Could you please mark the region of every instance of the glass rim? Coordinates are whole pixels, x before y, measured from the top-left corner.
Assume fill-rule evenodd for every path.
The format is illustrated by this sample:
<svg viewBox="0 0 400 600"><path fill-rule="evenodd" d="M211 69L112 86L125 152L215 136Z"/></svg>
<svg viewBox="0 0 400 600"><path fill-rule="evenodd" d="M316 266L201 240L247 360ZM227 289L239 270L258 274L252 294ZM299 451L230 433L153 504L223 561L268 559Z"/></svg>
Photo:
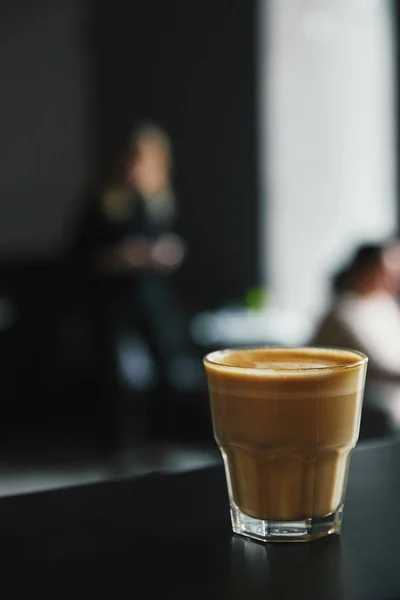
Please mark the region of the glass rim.
<svg viewBox="0 0 400 600"><path fill-rule="evenodd" d="M235 372L272 373L280 373L306 372L337 371L356 368L368 363L368 358L363 352L350 348L330 346L323 347L311 346L292 346L288 347L280 346L253 346L255 347L231 348L227 348L213 351L209 353L202 359L205 366L209 365L217 369L220 368ZM227 364L220 360L215 360L215 356L239 351L243 352L252 351L261 351L266 350L282 352L288 351L297 352L308 352L318 354L318 352L324 352L335 354L344 353L356 355L360 358L354 362L350 362L345 364L320 366L316 368L308 367L252 367Z"/></svg>

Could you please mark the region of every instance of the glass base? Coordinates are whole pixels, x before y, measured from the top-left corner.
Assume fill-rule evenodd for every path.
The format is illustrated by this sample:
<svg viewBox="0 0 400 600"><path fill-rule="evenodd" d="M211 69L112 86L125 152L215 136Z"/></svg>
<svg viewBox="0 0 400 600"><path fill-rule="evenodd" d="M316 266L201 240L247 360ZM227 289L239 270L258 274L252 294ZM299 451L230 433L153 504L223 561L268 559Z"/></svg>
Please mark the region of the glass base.
<svg viewBox="0 0 400 600"><path fill-rule="evenodd" d="M250 517L241 512L234 504L231 504L231 514L232 526L234 533L260 541L265 542L309 541L330 535L339 533L341 526L343 510L343 503L336 512L326 516L296 521L275 521L258 519Z"/></svg>

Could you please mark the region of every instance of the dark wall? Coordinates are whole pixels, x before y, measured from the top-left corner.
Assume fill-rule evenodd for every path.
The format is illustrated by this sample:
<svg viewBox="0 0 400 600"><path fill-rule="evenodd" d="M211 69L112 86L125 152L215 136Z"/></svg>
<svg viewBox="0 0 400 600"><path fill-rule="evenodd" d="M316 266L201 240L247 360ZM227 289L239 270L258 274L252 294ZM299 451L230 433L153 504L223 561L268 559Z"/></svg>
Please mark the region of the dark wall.
<svg viewBox="0 0 400 600"><path fill-rule="evenodd" d="M93 127L90 126L90 89L91 49L86 31L88 16L86 2L79 0L2 0L0 8L0 68L1 80L0 113L0 256L2 260L11 255L22 259L42 253L52 255L61 251L71 233L68 229L74 201L91 173L91 140Z"/></svg>
<svg viewBox="0 0 400 600"><path fill-rule="evenodd" d="M151 118L160 122L171 134L176 152L176 184L180 205L180 230L187 239L190 250L189 259L180 277L186 303L195 309L241 298L248 288L258 282L256 135L255 95L256 91L255 38L256 0L168 0L149 0L140 3L127 0L94 3L95 17L94 35L97 61L98 141L100 163L105 165L136 118Z"/></svg>

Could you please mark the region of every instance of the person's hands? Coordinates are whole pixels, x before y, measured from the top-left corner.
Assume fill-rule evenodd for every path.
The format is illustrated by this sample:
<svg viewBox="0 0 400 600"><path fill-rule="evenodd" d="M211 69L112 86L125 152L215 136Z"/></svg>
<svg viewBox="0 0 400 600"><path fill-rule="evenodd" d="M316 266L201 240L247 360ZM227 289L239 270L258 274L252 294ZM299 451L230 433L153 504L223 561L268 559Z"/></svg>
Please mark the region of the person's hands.
<svg viewBox="0 0 400 600"><path fill-rule="evenodd" d="M154 244L144 236L138 236L136 237L125 241L120 244L118 250L118 256L123 265L128 268L145 268L151 266L152 260L152 249Z"/></svg>
<svg viewBox="0 0 400 600"><path fill-rule="evenodd" d="M185 257L186 249L183 240L176 234L169 233L161 236L153 245L151 255L154 266L162 270L171 271L177 270L181 265Z"/></svg>
<svg viewBox="0 0 400 600"><path fill-rule="evenodd" d="M166 234L159 237L157 242L143 236L137 236L123 241L113 247L105 248L99 251L95 259L95 265L98 270L104 273L121 273L143 269L154 269L166 272L170 272L178 269L182 263L186 253L186 249L183 240L178 236L174 234Z"/></svg>

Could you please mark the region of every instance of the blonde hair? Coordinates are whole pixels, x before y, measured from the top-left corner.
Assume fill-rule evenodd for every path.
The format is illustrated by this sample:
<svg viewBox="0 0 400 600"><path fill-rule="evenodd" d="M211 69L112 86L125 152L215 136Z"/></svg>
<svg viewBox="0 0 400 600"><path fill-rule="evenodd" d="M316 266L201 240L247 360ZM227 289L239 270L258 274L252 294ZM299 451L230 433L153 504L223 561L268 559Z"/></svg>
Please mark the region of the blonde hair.
<svg viewBox="0 0 400 600"><path fill-rule="evenodd" d="M170 175L173 164L173 154L172 145L169 137L165 131L155 123L147 122L149 123L143 123L135 127L132 131L130 137L130 145L131 153L133 154L138 151L138 147L140 143L149 141L157 144L163 151L165 155L168 170Z"/></svg>
<svg viewBox="0 0 400 600"><path fill-rule="evenodd" d="M130 158L137 156L140 152L140 144L147 142L152 142L158 145L165 155L167 178L166 186L150 198L144 197L147 208L155 217L160 216L170 218L174 217L176 209L175 198L171 181L171 174L173 163L173 151L170 139L166 132L154 122L142 122L132 129L124 148L119 154L115 162L107 184L102 195L102 211L117 219L122 218L128 212L131 199L131 192L125 181L125 169Z"/></svg>
<svg viewBox="0 0 400 600"><path fill-rule="evenodd" d="M152 122L146 122L140 124L133 129L130 138L131 155L135 156L135 154L140 152L140 144L148 142L154 143L161 149L165 156L167 175L167 185L150 198L144 198L148 209L156 216L159 215L170 217L174 216L176 208L175 201L171 180L171 173L173 165L173 151L170 139L166 132L159 126Z"/></svg>

